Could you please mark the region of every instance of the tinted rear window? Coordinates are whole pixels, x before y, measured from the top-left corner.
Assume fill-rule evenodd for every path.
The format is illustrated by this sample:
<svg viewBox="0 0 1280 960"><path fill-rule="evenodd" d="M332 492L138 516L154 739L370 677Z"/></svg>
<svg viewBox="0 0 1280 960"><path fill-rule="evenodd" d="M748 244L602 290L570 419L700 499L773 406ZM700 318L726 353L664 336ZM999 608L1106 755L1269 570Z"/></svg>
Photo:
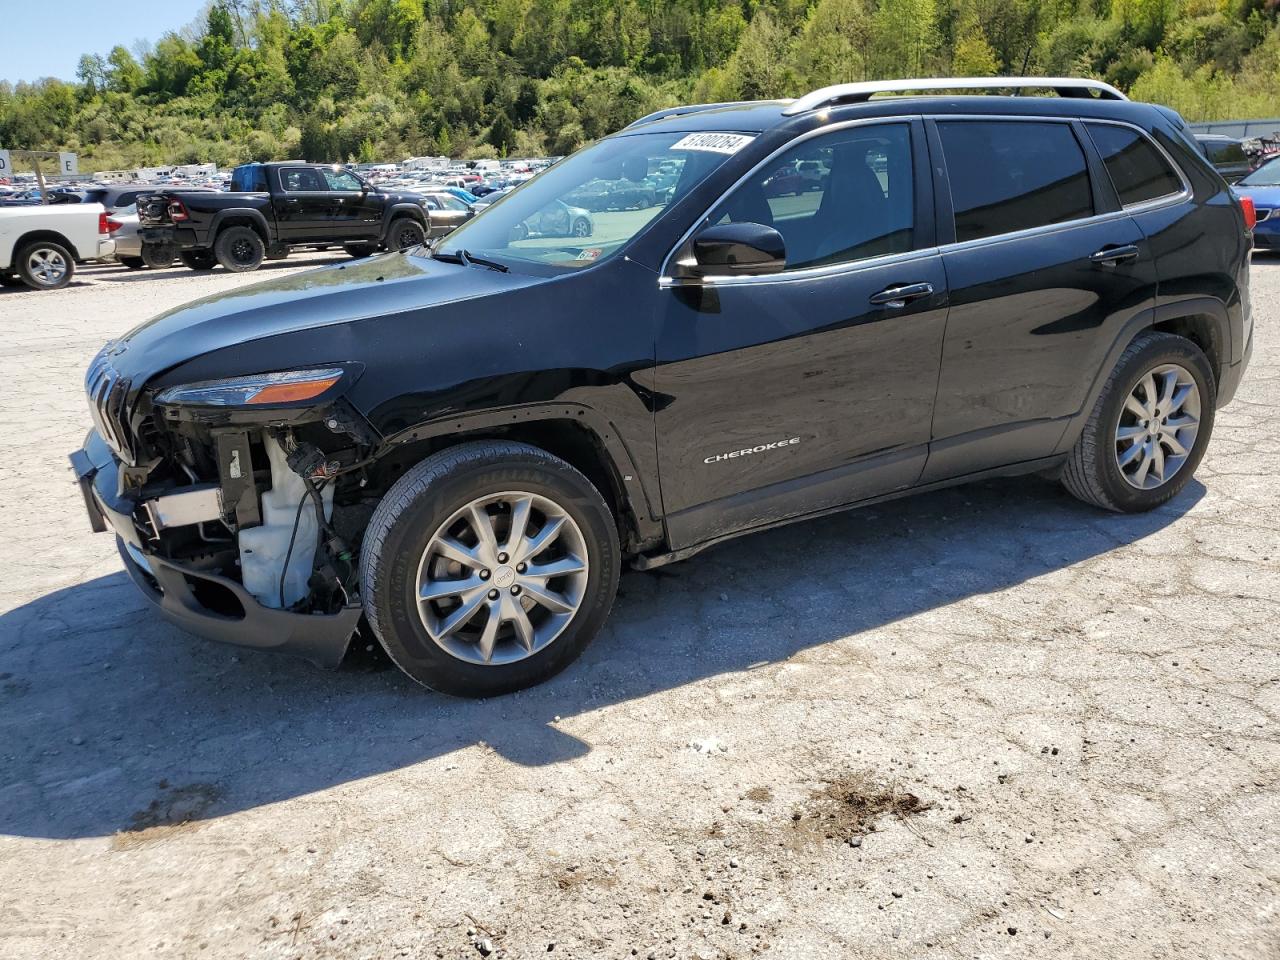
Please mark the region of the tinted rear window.
<svg viewBox="0 0 1280 960"><path fill-rule="evenodd" d="M268 188L264 168L257 165L238 167L233 173L230 190L234 192L266 192Z"/></svg>
<svg viewBox="0 0 1280 960"><path fill-rule="evenodd" d="M938 123L949 175L958 241L977 239L1092 216L1094 209L1084 153L1067 123L1006 121L947 121Z"/></svg>
<svg viewBox="0 0 1280 960"><path fill-rule="evenodd" d="M1090 124L1086 125L1100 153L1122 204L1127 205L1138 203L1177 193L1183 189L1181 180L1158 149L1142 134L1130 128L1106 124Z"/></svg>

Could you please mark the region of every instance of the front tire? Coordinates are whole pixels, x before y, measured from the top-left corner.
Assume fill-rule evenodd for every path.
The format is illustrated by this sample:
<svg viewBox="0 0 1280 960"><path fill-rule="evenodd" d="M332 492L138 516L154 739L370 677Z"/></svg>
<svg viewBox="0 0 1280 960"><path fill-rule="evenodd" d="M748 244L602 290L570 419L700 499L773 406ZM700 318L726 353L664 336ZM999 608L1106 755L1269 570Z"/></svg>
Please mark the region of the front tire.
<svg viewBox="0 0 1280 960"><path fill-rule="evenodd" d="M344 249L347 254L354 258L363 258L372 256L378 252L378 248L376 244L366 243L350 243L344 245Z"/></svg>
<svg viewBox="0 0 1280 960"><path fill-rule="evenodd" d="M387 493L371 518L361 552L362 597L371 627L393 661L414 680L434 690L457 696L486 697L522 689L550 678L578 657L604 624L616 592L621 560L616 523L599 491L575 468L539 448L516 442L484 441L463 444L434 454L408 471Z"/></svg>
<svg viewBox="0 0 1280 960"><path fill-rule="evenodd" d="M220 231L213 247L218 263L231 272L250 272L260 268L266 253L266 247L261 237L250 226L232 226Z"/></svg>
<svg viewBox="0 0 1280 960"><path fill-rule="evenodd" d="M1125 350L1108 379L1063 469L1062 482L1069 492L1082 501L1116 512L1144 512L1162 505L1177 495L1189 483L1210 439L1216 408L1216 379L1204 351L1188 339L1160 331L1140 334Z"/></svg>
<svg viewBox="0 0 1280 960"><path fill-rule="evenodd" d="M387 236L386 244L389 251L396 252L422 245L426 240L426 234L421 224L410 218L404 217L392 221Z"/></svg>

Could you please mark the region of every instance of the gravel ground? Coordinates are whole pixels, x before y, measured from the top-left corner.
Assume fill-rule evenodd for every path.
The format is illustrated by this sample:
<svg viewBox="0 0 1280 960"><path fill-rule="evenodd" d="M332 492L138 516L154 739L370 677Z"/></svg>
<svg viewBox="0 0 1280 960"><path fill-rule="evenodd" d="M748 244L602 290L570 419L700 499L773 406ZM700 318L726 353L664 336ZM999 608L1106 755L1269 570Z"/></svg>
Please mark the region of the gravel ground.
<svg viewBox="0 0 1280 960"><path fill-rule="evenodd" d="M91 535L64 459L87 430L82 371L101 342L165 307L260 278L89 268L72 288L51 295L1 290L0 521L16 581L0 606L0 957L36 958L587 957L785 958L1051 957L1280 958L1280 492L1273 476L1280 424L1280 258L1254 261L1257 352L1236 402L1223 412L1198 479L1171 505L1145 517L1103 516L1036 479L964 487L744 539L653 574L626 574L611 624L580 663L544 687L489 702L461 702L426 693L368 656L336 673L188 638L153 615L120 570L110 538ZM266 266L269 274L334 259L315 255Z"/></svg>

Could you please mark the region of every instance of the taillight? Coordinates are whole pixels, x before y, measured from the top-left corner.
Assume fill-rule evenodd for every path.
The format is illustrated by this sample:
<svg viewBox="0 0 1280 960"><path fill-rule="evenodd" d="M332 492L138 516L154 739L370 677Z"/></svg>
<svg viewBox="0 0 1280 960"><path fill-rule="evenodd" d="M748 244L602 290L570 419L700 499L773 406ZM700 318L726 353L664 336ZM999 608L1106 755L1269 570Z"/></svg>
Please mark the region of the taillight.
<svg viewBox="0 0 1280 960"><path fill-rule="evenodd" d="M107 218L103 215L105 222L106 232L112 233L120 229L123 225L123 224L112 219ZM103 232L100 225L100 232Z"/></svg>
<svg viewBox="0 0 1280 960"><path fill-rule="evenodd" d="M1248 231L1252 231L1256 224L1256 211L1252 197L1244 196L1239 198L1245 221L1245 226Z"/></svg>
<svg viewBox="0 0 1280 960"><path fill-rule="evenodd" d="M98 230L99 234L105 235L109 233L112 228L106 212L99 213Z"/></svg>
<svg viewBox="0 0 1280 960"><path fill-rule="evenodd" d="M183 203L178 200L173 200L169 202L167 210L171 221L178 222L189 220L189 215Z"/></svg>

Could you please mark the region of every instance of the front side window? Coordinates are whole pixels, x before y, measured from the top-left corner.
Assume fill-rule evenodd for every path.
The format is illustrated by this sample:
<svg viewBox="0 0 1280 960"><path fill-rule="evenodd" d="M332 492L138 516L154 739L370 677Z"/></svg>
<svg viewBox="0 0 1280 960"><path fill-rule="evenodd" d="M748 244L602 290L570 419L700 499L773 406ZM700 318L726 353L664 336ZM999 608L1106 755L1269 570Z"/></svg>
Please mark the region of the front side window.
<svg viewBox="0 0 1280 960"><path fill-rule="evenodd" d="M1181 192L1183 188L1181 180L1155 145L1135 129L1122 126L1088 123L1087 128L1102 157L1122 205L1136 204Z"/></svg>
<svg viewBox="0 0 1280 960"><path fill-rule="evenodd" d="M962 242L1090 217L1094 209L1085 156L1070 126L1064 123L1016 121L963 121L940 121L937 125L946 161L955 220L956 240Z"/></svg>
<svg viewBox="0 0 1280 960"><path fill-rule="evenodd" d="M508 194L501 202L482 207L482 212L452 233L439 252L447 256L462 248L472 255L494 259L512 268L550 274L580 269L615 255L668 207L754 138L751 134L654 132L621 135L602 140L559 162Z"/></svg>
<svg viewBox="0 0 1280 960"><path fill-rule="evenodd" d="M780 155L740 185L712 211L710 222L754 222L773 227L782 235L786 249L786 270L836 264L914 250L914 180L908 123L858 125L807 140Z"/></svg>

